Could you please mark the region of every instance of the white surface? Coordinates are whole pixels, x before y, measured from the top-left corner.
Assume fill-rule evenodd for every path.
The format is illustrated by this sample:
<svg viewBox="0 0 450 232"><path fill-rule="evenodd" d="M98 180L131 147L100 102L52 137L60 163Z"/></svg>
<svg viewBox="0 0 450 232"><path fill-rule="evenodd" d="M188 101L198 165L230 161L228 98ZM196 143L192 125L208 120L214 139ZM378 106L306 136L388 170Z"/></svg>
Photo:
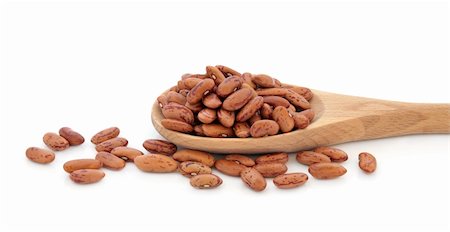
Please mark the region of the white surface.
<svg viewBox="0 0 450 232"><path fill-rule="evenodd" d="M216 4L202 3L109 3L103 0L92 3L47 2L43 3L10 3L1 4L1 73L0 96L1 106L0 219L2 231L82 231L103 229L128 231L135 230L157 231L171 229L192 231L249 229L276 231L343 230L348 231L392 230L401 231L449 231L449 135L419 135L337 145L351 155L345 165L349 172L344 177L329 181L318 181L313 178L303 187L287 191L277 190L269 179L267 190L261 193L252 192L238 179L219 174L225 182L217 190L201 191L191 188L187 179L178 174L151 174L141 172L131 163L122 171L106 171L106 177L98 184L82 186L71 183L61 164L71 159L95 156L94 148L89 142L57 154L56 160L48 165L36 165L25 158L25 149L30 146L44 146L40 138L46 132L69 126L81 132L88 140L98 130L114 125L120 127L130 146L143 150L141 144L147 138L160 138L150 123L150 107L159 93L175 83L184 72L203 72L205 64L224 64L241 71L270 74L285 82L338 93L410 102L449 102L448 11L446 2L422 3L399 2L395 3L249 3ZM357 168L357 153L367 150L377 156L379 167L374 175L366 175ZM308 170L290 156L289 172Z"/></svg>

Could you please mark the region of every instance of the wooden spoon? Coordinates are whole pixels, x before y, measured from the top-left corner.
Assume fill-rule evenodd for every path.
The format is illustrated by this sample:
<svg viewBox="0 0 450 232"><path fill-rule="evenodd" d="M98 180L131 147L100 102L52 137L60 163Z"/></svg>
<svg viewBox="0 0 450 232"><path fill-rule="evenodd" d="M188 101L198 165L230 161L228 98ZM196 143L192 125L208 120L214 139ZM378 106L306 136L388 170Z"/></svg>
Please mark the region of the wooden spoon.
<svg viewBox="0 0 450 232"><path fill-rule="evenodd" d="M163 117L157 101L153 106L152 115L153 125L160 134L168 140L183 147L217 153L232 153L251 154L277 152L293 152L310 149L319 146L333 145L347 142L413 134L438 133L450 133L450 104L430 104L397 102L337 94L312 89L314 96L311 101L312 107L316 114L314 121L306 129L260 138L211 138L186 134L166 129L160 124Z"/></svg>

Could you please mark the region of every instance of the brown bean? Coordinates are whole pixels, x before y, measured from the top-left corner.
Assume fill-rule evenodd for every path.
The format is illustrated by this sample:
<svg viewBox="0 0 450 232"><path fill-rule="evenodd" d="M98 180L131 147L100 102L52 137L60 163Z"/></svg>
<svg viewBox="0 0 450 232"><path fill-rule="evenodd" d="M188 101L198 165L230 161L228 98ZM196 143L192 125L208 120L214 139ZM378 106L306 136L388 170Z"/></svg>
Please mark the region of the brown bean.
<svg viewBox="0 0 450 232"><path fill-rule="evenodd" d="M126 138L117 137L103 142L96 145L95 149L99 152L102 151L111 152L114 148L119 147L125 146L128 144L128 140L124 139Z"/></svg>
<svg viewBox="0 0 450 232"><path fill-rule="evenodd" d="M251 100L252 96L252 92L250 89L246 88L242 88L233 93L226 98L223 103L222 106L225 110L231 111L235 111L240 109L241 108Z"/></svg>
<svg viewBox="0 0 450 232"><path fill-rule="evenodd" d="M376 170L377 166L377 162L375 157L371 154L366 152L363 152L358 155L359 160L359 167L364 171L368 173L372 173Z"/></svg>
<svg viewBox="0 0 450 232"><path fill-rule="evenodd" d="M186 97L189 92L189 90L185 89L184 90L180 90L179 93L185 97Z"/></svg>
<svg viewBox="0 0 450 232"><path fill-rule="evenodd" d="M254 123L251 127L250 129L250 133L252 136L253 137L261 137L275 135L278 133L279 129L279 124L272 120L263 119L265 120L259 120Z"/></svg>
<svg viewBox="0 0 450 232"><path fill-rule="evenodd" d="M30 160L34 162L42 164L46 164L52 162L55 158L55 153L49 150L43 149L36 147L31 147L26 150L26 157Z"/></svg>
<svg viewBox="0 0 450 232"><path fill-rule="evenodd" d="M294 121L295 128L299 129L303 129L309 126L310 121L309 120L305 115L298 113L291 114Z"/></svg>
<svg viewBox="0 0 450 232"><path fill-rule="evenodd" d="M187 107L186 106L175 103L169 103L162 108L162 113L166 119L174 119L179 121L183 121L191 125L194 121L194 115L192 111Z"/></svg>
<svg viewBox="0 0 450 232"><path fill-rule="evenodd" d="M84 143L85 140L83 136L77 132L68 127L62 127L59 131L59 135L66 139L72 147L73 146L79 145L83 143Z"/></svg>
<svg viewBox="0 0 450 232"><path fill-rule="evenodd" d="M315 116L315 114L313 110L312 109L308 109L297 113L298 114L299 114L303 115L307 117L310 123L312 122Z"/></svg>
<svg viewBox="0 0 450 232"><path fill-rule="evenodd" d="M203 79L207 78L206 75L207 74L193 74L185 73L187 74L183 74L181 79L183 80L189 78L196 78Z"/></svg>
<svg viewBox="0 0 450 232"><path fill-rule="evenodd" d="M290 105L289 101L282 97L276 96L263 96L264 100L264 102L274 107L281 106L288 108Z"/></svg>
<svg viewBox="0 0 450 232"><path fill-rule="evenodd" d="M196 150L184 149L185 150L180 150L175 153L174 152L173 158L176 160L180 162L189 161L194 161L202 163L210 167L214 165L215 160L213 156L210 153Z"/></svg>
<svg viewBox="0 0 450 232"><path fill-rule="evenodd" d="M194 128L194 133L199 136L205 136L204 132L203 131L202 125L195 125Z"/></svg>
<svg viewBox="0 0 450 232"><path fill-rule="evenodd" d="M174 91L170 91L166 94L168 103L174 102L175 103L179 103L177 104L184 105L186 102L186 97L179 93Z"/></svg>
<svg viewBox="0 0 450 232"><path fill-rule="evenodd" d="M303 109L310 109L311 107L310 103L301 95L297 93L292 90L288 90L285 96L286 99L292 104L297 107L299 107Z"/></svg>
<svg viewBox="0 0 450 232"><path fill-rule="evenodd" d="M225 76L217 67L211 66L207 66L206 69L206 76L214 80L215 84L218 85L224 81L225 80Z"/></svg>
<svg viewBox="0 0 450 232"><path fill-rule="evenodd" d="M327 163L331 162L331 159L327 156L323 154L311 151L303 151L297 153L296 158L297 161L302 164L309 165L316 163Z"/></svg>
<svg viewBox="0 0 450 232"><path fill-rule="evenodd" d="M203 108L203 106L202 102L199 102L195 104L191 104L188 102L186 102L185 106L193 112L196 113L200 112Z"/></svg>
<svg viewBox="0 0 450 232"><path fill-rule="evenodd" d="M185 133L189 133L193 131L193 126L183 121L176 120L172 119L162 119L161 122L162 125L167 129Z"/></svg>
<svg viewBox="0 0 450 232"><path fill-rule="evenodd" d="M207 124L214 122L217 118L217 114L216 110L207 108L205 108L198 113L197 117L200 122Z"/></svg>
<svg viewBox="0 0 450 232"><path fill-rule="evenodd" d="M310 101L312 99L313 95L312 91L310 89L303 87L295 86L287 87L287 88L301 95L308 101Z"/></svg>
<svg viewBox="0 0 450 232"><path fill-rule="evenodd" d="M191 89L200 82L203 80L199 78L195 78L189 77L185 79L184 78L183 83L186 89L190 90Z"/></svg>
<svg viewBox="0 0 450 232"><path fill-rule="evenodd" d="M160 107L161 108L165 106L167 103L168 105L167 96L164 94L163 94L157 97L157 99L158 103Z"/></svg>
<svg viewBox="0 0 450 232"><path fill-rule="evenodd" d="M233 77L226 78L218 87L216 91L216 94L222 97L226 97L241 87L242 83L242 81L240 77L238 76L231 76Z"/></svg>
<svg viewBox="0 0 450 232"><path fill-rule="evenodd" d="M221 106L222 104L222 102L218 96L214 93L208 93L203 99L203 104L207 107L213 109L215 109Z"/></svg>
<svg viewBox="0 0 450 232"><path fill-rule="evenodd" d="M271 88L275 87L275 82L273 78L267 75L263 74L259 74L257 75L253 75L252 81L258 86L265 88Z"/></svg>
<svg viewBox="0 0 450 232"><path fill-rule="evenodd" d="M219 177L213 174L201 174L190 178L190 183L194 188L203 189L208 189L217 187L221 185L222 183L222 179Z"/></svg>
<svg viewBox="0 0 450 232"><path fill-rule="evenodd" d="M256 169L252 168L246 168L240 173L241 178L246 185L255 191L263 191L266 187L266 181L262 174L257 171Z"/></svg>
<svg viewBox="0 0 450 232"><path fill-rule="evenodd" d="M214 166L215 166L216 169L225 174L232 176L240 176L241 171L246 168L246 166L239 164L233 161L222 159L216 161Z"/></svg>
<svg viewBox="0 0 450 232"><path fill-rule="evenodd" d="M219 109L217 113L217 117L220 123L225 127L231 127L234 125L235 121L235 115L234 111L228 111L221 108L222 109Z"/></svg>
<svg viewBox="0 0 450 232"><path fill-rule="evenodd" d="M248 102L239 112L236 117L236 120L239 122L244 122L251 118L263 105L264 104L264 100L263 97L257 96Z"/></svg>
<svg viewBox="0 0 450 232"><path fill-rule="evenodd" d="M241 75L241 77L244 83L251 87L251 88L256 89L256 85L252 80L253 78L251 73L246 72Z"/></svg>
<svg viewBox="0 0 450 232"><path fill-rule="evenodd" d="M273 180L274 185L281 189L288 189L298 187L306 183L308 179L307 175L303 173L288 173L290 174L285 174L277 176Z"/></svg>
<svg viewBox="0 0 450 232"><path fill-rule="evenodd" d="M241 164L248 167L251 167L255 165L255 161L251 158L247 156L238 154L229 154L224 157L225 160L228 160L233 161L239 164Z"/></svg>
<svg viewBox="0 0 450 232"><path fill-rule="evenodd" d="M262 120L261 116L258 110L247 122L248 122L251 127L255 122Z"/></svg>
<svg viewBox="0 0 450 232"><path fill-rule="evenodd" d="M235 135L240 138L246 138L250 136L250 128L246 122L237 122L239 123L234 124L233 129Z"/></svg>
<svg viewBox="0 0 450 232"><path fill-rule="evenodd" d="M245 88L249 89L252 93L251 99L252 99L258 96L257 92L252 87L246 83L243 83L241 87L241 88Z"/></svg>
<svg viewBox="0 0 450 232"><path fill-rule="evenodd" d="M181 80L188 79L186 78L191 78L191 74L190 73L186 73L181 76Z"/></svg>
<svg viewBox="0 0 450 232"><path fill-rule="evenodd" d="M273 77L274 81L274 85L276 85L273 87L280 88L282 87L282 84L278 79L274 78Z"/></svg>
<svg viewBox="0 0 450 232"><path fill-rule="evenodd" d="M216 69L217 68L226 76L240 76L242 75L238 72L226 66L222 65L216 65Z"/></svg>
<svg viewBox="0 0 450 232"><path fill-rule="evenodd" d="M221 138L232 137L234 136L234 132L232 128L229 128L224 126L220 124L202 124L202 130L205 135L205 136L217 138Z"/></svg>
<svg viewBox="0 0 450 232"><path fill-rule="evenodd" d="M94 144L98 144L107 140L114 138L118 136L120 132L119 128L115 127L111 127L101 131L96 134L91 138L91 142Z"/></svg>
<svg viewBox="0 0 450 232"><path fill-rule="evenodd" d="M124 160L110 153L106 152L100 152L96 155L95 159L100 161L103 165L103 166L111 169L118 170L124 168L126 164Z"/></svg>
<svg viewBox="0 0 450 232"><path fill-rule="evenodd" d="M47 146L49 148L52 150L57 151L61 151L66 149L69 147L69 143L66 139L59 135L55 133L49 132L50 133L46 133L43 137L43 141Z"/></svg>
<svg viewBox="0 0 450 232"><path fill-rule="evenodd" d="M139 156L134 159L134 161L135 165L141 170L147 172L164 173L173 172L177 170L178 166L178 162L173 159L172 157L164 155L158 154L148 154L146 155Z"/></svg>
<svg viewBox="0 0 450 232"><path fill-rule="evenodd" d="M179 80L177 83L176 89L179 90L183 90L188 88L186 87L183 80ZM171 91L176 91L175 89L171 89Z"/></svg>
<svg viewBox="0 0 450 232"><path fill-rule="evenodd" d="M295 111L297 111L295 106L291 104L290 104L288 108L287 107L288 112L292 114L295 113L297 112Z"/></svg>
<svg viewBox="0 0 450 232"><path fill-rule="evenodd" d="M274 163L272 162L278 163L282 163L284 164L288 162L288 154L284 152L280 152L276 153L273 153L260 156L255 160L257 164L264 163Z"/></svg>
<svg viewBox="0 0 450 232"><path fill-rule="evenodd" d="M104 178L105 174L103 171L95 169L80 169L70 173L70 179L76 183L81 184L88 184L95 183L99 181Z"/></svg>
<svg viewBox="0 0 450 232"><path fill-rule="evenodd" d="M193 161L186 161L181 163L180 164L178 168L178 169L181 174L185 176L190 177L202 174L210 174L212 173L212 169L208 166L202 163Z"/></svg>
<svg viewBox="0 0 450 232"><path fill-rule="evenodd" d="M76 160L71 160L64 163L63 167L66 172L70 173L77 170L84 169L98 169L102 167L102 162L98 160L94 159L74 159Z"/></svg>
<svg viewBox="0 0 450 232"><path fill-rule="evenodd" d="M170 142L164 140L154 139L149 139L144 141L143 146L146 150L152 153L155 153L167 155L173 155L177 150L177 146L174 144Z"/></svg>
<svg viewBox="0 0 450 232"><path fill-rule="evenodd" d="M343 151L337 148L327 147L318 147L314 149L314 152L320 153L325 155L329 157L334 162L343 162L347 160L348 158L348 154Z"/></svg>
<svg viewBox="0 0 450 232"><path fill-rule="evenodd" d="M263 119L272 119L273 107L266 103L264 103L260 110L260 114Z"/></svg>
<svg viewBox="0 0 450 232"><path fill-rule="evenodd" d="M214 88L215 84L213 80L208 78L209 79L205 79L200 82L191 89L186 98L188 103L193 104L195 104L201 101L204 95Z"/></svg>
<svg viewBox="0 0 450 232"><path fill-rule="evenodd" d="M264 88L262 89L256 89L257 94L260 96L285 96L287 94L288 90L289 89L281 88Z"/></svg>
<svg viewBox="0 0 450 232"><path fill-rule="evenodd" d="M293 119L288 111L285 107L281 106L277 106L273 111L272 116L273 120L277 122L280 127L280 130L285 133L288 132L292 131L292 128L293 130L295 124Z"/></svg>
<svg viewBox="0 0 450 232"><path fill-rule="evenodd" d="M329 179L338 177L344 175L347 171L344 167L337 163L317 163L310 165L308 169L309 173L314 177L318 179Z"/></svg>
<svg viewBox="0 0 450 232"><path fill-rule="evenodd" d="M288 169L286 165L283 163L279 163L273 162L271 163L260 163L254 166L253 168L254 168L265 177L268 178L275 177L280 175L286 173L287 169Z"/></svg>
<svg viewBox="0 0 450 232"><path fill-rule="evenodd" d="M120 146L122 147L117 147L112 150L111 153L112 154L126 161L134 161L135 158L144 154L140 151L136 149L128 147Z"/></svg>

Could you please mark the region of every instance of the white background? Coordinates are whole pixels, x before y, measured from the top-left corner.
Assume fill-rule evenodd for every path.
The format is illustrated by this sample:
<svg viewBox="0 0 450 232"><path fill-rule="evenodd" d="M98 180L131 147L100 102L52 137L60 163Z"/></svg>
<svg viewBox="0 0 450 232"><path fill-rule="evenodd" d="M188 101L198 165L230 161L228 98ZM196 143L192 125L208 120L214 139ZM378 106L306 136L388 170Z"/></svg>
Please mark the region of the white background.
<svg viewBox="0 0 450 232"><path fill-rule="evenodd" d="M338 93L410 102L450 102L449 59L449 15L447 1L346 2L220 3L147 3L140 1L85 1L77 3L72 1L9 1L1 3L0 99L1 103L0 175L1 231L52 231L131 230L160 231L166 229L189 231L233 231L243 229L275 231L305 231L318 230L351 231L389 230L402 231L449 231L449 135L418 135L343 144L338 146L349 153L350 159L344 164L349 171L344 177L329 181L319 181L312 178L304 187L286 191L276 189L269 179L267 190L260 193L251 192L239 179L222 175L224 182L217 190L201 191L191 188L187 179L179 174L153 174L141 172L131 163L122 171L106 171L106 177L98 184L83 186L72 183L62 168L63 163L71 159L94 157L95 151L90 143L58 153L55 161L48 165L38 165L24 158L28 146L43 146L41 135L67 125L81 132L89 140L94 133L109 126L119 126L132 147L143 149L141 145L146 138L161 138L153 128L150 119L150 107L158 94L175 83L184 72L201 73L206 65L224 64L241 71L270 74L285 82ZM378 158L379 169L372 175L366 175L357 168L357 153L368 150ZM291 156L288 166L290 172L308 170Z"/></svg>

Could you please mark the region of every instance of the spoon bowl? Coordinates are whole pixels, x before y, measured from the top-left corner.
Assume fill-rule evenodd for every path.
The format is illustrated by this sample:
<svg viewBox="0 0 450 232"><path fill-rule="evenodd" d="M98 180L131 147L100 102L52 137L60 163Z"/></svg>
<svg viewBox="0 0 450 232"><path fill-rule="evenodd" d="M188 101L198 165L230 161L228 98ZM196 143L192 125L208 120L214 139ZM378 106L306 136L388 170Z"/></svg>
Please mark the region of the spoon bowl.
<svg viewBox="0 0 450 232"><path fill-rule="evenodd" d="M344 95L316 90L312 90L314 96L310 103L316 115L312 123L306 128L276 135L259 138L213 138L181 133L164 128L161 123L163 116L159 105L156 100L151 111L152 122L157 131L165 138L175 144L186 148L207 151L213 153L228 153L253 154L277 152L292 152L310 149L319 146L333 145L347 142L412 134L435 133L450 133L450 104L436 104L408 103L382 100Z"/></svg>

